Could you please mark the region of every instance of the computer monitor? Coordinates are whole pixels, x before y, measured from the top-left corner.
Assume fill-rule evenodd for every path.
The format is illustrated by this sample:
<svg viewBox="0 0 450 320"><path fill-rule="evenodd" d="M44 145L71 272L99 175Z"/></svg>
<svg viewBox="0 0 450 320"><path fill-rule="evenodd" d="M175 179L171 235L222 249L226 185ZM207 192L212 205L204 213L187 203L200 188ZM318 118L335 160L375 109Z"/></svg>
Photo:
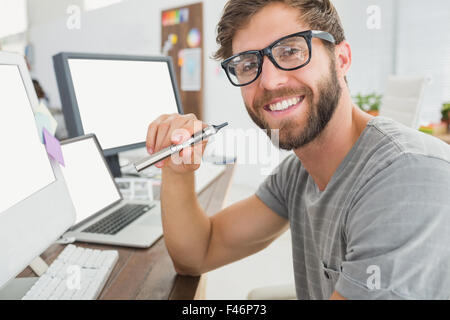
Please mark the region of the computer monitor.
<svg viewBox="0 0 450 320"><path fill-rule="evenodd" d="M117 154L124 151L144 147L149 124L162 114L182 113L182 108L175 77L171 57L131 56L75 53L59 53L53 57L55 71L59 89L62 106L69 138L73 138L87 134L95 134L99 140L114 176L121 176Z"/></svg>
<svg viewBox="0 0 450 320"><path fill-rule="evenodd" d="M0 288L4 288L12 280L67 230L75 222L75 210L58 163L49 157L39 135L33 112L38 105L38 100L25 62L23 57L15 54L0 52L0 148L1 152L0 165L2 172L0 180Z"/></svg>

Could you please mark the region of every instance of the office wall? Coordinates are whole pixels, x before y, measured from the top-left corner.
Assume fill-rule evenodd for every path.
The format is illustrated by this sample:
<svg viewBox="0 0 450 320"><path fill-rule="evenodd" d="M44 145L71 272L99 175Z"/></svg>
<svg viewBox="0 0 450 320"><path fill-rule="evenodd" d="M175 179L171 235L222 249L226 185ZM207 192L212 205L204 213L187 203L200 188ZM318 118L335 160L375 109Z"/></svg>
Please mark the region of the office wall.
<svg viewBox="0 0 450 320"><path fill-rule="evenodd" d="M332 0L341 16L348 40L352 48L353 56L353 64L348 74L349 83L352 94L373 92L384 93L386 89L386 79L389 74L420 76L426 76L432 79L426 86L423 109L420 118L424 123L440 121L440 109L444 101L450 101L450 33L446 31L450 29L450 0L432 0L428 1L416 0L361 0L357 1L339 0ZM366 24L370 16L366 9L374 5L378 6L381 14L381 29L369 29Z"/></svg>
<svg viewBox="0 0 450 320"><path fill-rule="evenodd" d="M396 0L334 0L333 2L341 18L347 38L352 50L352 65L349 71L348 76L349 85L352 95L356 95L357 93L368 94L372 92L383 93L385 90L385 82L388 75L394 72L394 49L395 21L395 4ZM367 26L368 20L372 18L371 10L368 14L367 9L372 6L377 6L380 11L380 29L372 29Z"/></svg>
<svg viewBox="0 0 450 320"><path fill-rule="evenodd" d="M45 24L51 21L65 16L67 9L70 5L74 5L83 6L83 0L44 0L28 0L27 7L28 5L28 16L29 26L32 27L36 26L40 24Z"/></svg>
<svg viewBox="0 0 450 320"><path fill-rule="evenodd" d="M72 5L81 5L82 1L62 0L48 0L42 1L30 0L30 19L29 40L34 49L35 63L33 67L33 74L42 84L48 93L53 107L60 107L59 96L52 63L52 56L57 53L63 51L135 54L157 54L157 42L151 30L157 30L156 23L152 23L157 18L152 12L151 1L130 1L103 9L81 13L81 29L70 30L67 26L69 16L66 12L68 7Z"/></svg>

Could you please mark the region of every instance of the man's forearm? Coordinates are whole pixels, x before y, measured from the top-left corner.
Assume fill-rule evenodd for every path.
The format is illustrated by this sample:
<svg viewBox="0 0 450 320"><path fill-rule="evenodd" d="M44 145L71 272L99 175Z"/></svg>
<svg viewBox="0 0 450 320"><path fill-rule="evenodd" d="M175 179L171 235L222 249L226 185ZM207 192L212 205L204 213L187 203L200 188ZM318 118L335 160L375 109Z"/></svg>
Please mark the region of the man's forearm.
<svg viewBox="0 0 450 320"><path fill-rule="evenodd" d="M195 179L194 172L187 173L182 175L175 173L169 169L163 168L162 173L161 199L162 211L162 217L165 242L171 257L178 272L185 274L197 274L205 258L209 243L211 226L210 221L206 214L199 204L197 198L195 190Z"/></svg>

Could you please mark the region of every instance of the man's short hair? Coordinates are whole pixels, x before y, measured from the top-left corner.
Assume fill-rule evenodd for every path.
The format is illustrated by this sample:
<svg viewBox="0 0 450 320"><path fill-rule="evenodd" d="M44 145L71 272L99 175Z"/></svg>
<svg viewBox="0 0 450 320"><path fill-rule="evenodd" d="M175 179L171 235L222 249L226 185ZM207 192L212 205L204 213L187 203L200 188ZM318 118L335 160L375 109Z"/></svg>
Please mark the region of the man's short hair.
<svg viewBox="0 0 450 320"><path fill-rule="evenodd" d="M213 57L218 60L224 60L232 55L232 44L233 38L237 30L245 27L253 16L270 3L282 3L288 6L299 10L299 20L307 25L312 30L318 30L325 31L333 35L337 45L345 40L345 36L341 21L337 12L330 0L230 0L226 5L221 19L216 30L218 34L216 40L220 47ZM330 51L334 51L334 45L326 41L322 41Z"/></svg>

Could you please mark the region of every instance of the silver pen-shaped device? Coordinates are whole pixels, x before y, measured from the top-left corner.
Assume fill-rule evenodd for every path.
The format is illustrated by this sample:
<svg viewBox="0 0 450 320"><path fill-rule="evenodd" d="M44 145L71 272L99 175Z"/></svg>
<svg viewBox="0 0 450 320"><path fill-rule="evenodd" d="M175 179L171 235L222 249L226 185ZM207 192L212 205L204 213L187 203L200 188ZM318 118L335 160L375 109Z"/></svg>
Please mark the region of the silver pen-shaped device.
<svg viewBox="0 0 450 320"><path fill-rule="evenodd" d="M216 126L215 125L209 126L204 129L203 130L193 134L191 138L183 143L176 145L172 145L158 152L133 164L137 172L141 172L147 168L154 165L172 155L179 152L185 148L196 144L216 134L219 130L228 125L228 122Z"/></svg>

